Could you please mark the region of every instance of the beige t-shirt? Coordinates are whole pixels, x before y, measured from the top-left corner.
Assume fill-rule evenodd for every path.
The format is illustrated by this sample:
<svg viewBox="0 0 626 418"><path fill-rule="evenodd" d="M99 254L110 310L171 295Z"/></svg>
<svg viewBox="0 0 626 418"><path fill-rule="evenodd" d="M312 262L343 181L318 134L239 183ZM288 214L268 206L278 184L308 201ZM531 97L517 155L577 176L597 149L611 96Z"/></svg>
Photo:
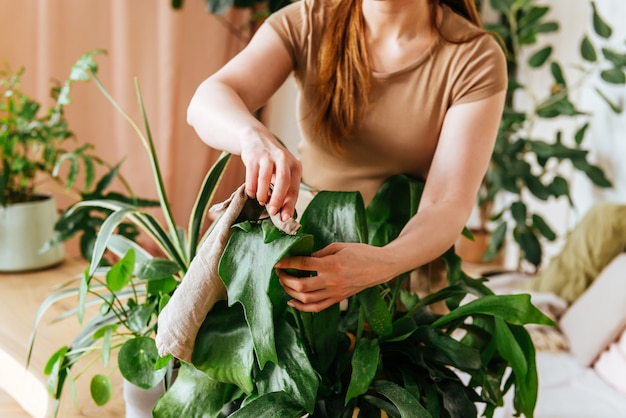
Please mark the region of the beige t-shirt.
<svg viewBox="0 0 626 418"><path fill-rule="evenodd" d="M314 140L314 116L310 110L316 88L317 55L323 32L323 25L329 2L322 0L300 0L274 13L267 21L283 40L293 60L295 80L300 93L298 99L298 115L302 137L298 150L303 169L303 182L316 190L360 191L367 204L386 179L395 174L406 174L416 178L425 179L435 152L446 111L455 104L480 100L507 88L506 59L497 43L490 35L485 34L459 44L439 40L406 67L389 73L372 72L372 86L369 105L350 138L345 139L345 153L339 156L321 142ZM452 39L465 38L479 30L468 21L443 5L442 32Z"/></svg>

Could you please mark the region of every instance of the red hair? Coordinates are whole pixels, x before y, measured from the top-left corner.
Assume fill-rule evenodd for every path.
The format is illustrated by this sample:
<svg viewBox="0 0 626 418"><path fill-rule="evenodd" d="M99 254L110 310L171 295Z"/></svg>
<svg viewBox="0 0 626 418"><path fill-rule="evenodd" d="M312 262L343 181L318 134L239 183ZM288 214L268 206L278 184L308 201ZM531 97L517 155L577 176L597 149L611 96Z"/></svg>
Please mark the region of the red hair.
<svg viewBox="0 0 626 418"><path fill-rule="evenodd" d="M318 59L318 83L314 109L317 117L314 127L320 139L339 153L342 149L342 140L351 134L358 118L367 106L371 83L371 72L366 44L364 18L362 12L362 0L336 0L325 27L320 47ZM468 39L454 40L443 37L437 24L436 17L437 5L444 4L477 26L481 26L479 15L474 0L428 0L431 12L431 22L443 39L449 42L463 42Z"/></svg>

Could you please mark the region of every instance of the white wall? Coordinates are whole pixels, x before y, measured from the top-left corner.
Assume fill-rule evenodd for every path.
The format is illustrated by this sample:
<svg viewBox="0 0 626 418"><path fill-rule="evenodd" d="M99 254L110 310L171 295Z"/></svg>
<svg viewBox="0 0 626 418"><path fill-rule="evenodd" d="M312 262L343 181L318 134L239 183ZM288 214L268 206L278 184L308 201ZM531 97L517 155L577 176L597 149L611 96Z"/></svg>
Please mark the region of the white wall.
<svg viewBox="0 0 626 418"><path fill-rule="evenodd" d="M594 119L589 131L586 144L596 162L604 168L614 185L613 189L599 189L594 187L589 180L579 175L574 175L574 199L580 211L579 216L585 213L594 202L601 200L606 200L626 203L626 113L620 114L613 113L594 91L594 86L598 86L610 99L614 103L619 103L624 107L626 99L626 86L612 86L595 78L586 83L586 88L582 91L581 106L585 109L594 112ZM608 22L612 26L614 33L611 39L611 47L622 53L626 51L626 28L623 23L626 16L626 0L596 0L598 11ZM597 35L591 37L597 40Z"/></svg>

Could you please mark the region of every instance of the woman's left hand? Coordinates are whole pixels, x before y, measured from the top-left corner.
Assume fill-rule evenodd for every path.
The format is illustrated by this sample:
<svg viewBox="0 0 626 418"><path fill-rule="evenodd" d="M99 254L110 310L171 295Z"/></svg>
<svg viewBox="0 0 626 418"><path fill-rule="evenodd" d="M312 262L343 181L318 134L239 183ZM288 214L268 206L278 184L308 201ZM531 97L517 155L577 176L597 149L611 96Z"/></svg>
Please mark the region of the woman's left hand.
<svg viewBox="0 0 626 418"><path fill-rule="evenodd" d="M382 248L358 243L334 243L307 257L301 256L285 257L275 265L280 281L286 292L293 298L288 304L299 310L309 312L318 312L355 294L365 289L390 280L395 275L392 269L393 263L389 258L385 259ZM299 278L286 273L286 269L293 269L314 272L315 276Z"/></svg>

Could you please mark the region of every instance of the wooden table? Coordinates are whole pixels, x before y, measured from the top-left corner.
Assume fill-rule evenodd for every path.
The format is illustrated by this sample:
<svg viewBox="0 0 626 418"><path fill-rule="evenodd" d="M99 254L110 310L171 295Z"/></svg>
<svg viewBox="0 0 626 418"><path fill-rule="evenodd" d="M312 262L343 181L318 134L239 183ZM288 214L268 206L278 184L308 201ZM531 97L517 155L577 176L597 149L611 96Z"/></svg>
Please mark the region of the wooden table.
<svg viewBox="0 0 626 418"><path fill-rule="evenodd" d="M76 301L73 297L58 302L49 309L42 319L37 332L30 368L26 369L27 349L35 318L40 305L53 291L55 286L67 281L84 270L86 263L80 259L68 258L61 264L53 268L36 272L18 273L0 273L0 388L17 401L27 413L34 417L51 417L54 401L47 392L46 385L47 377L43 375L44 366L50 356L59 348L70 343L72 339L81 328L75 316L56 323L50 322L59 315L76 306ZM64 418L84 417L117 418L125 416L120 372L115 369L116 362L112 361L106 370L98 363L77 380L76 388L78 405L73 405L70 387L66 383L58 416ZM111 374L114 386L113 399L103 407L98 407L91 398L89 387L91 377L95 372ZM73 371L78 372L81 368L75 367Z"/></svg>

